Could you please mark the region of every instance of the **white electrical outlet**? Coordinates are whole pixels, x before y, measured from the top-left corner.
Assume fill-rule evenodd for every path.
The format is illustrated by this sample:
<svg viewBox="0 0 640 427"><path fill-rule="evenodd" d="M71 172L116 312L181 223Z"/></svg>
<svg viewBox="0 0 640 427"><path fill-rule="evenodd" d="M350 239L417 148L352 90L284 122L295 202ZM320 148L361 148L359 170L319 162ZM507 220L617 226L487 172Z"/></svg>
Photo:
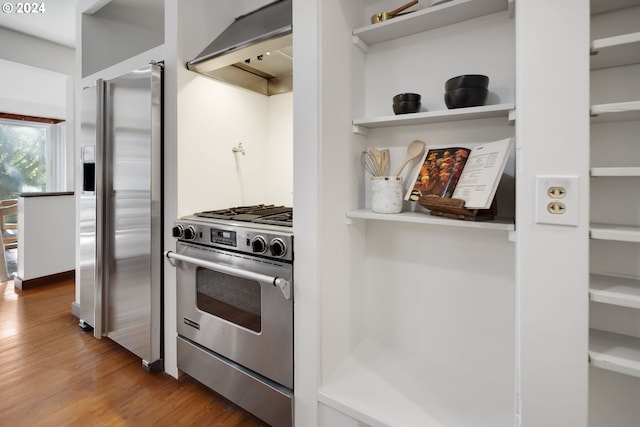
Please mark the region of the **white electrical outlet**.
<svg viewBox="0 0 640 427"><path fill-rule="evenodd" d="M536 176L536 189L535 222L541 224L565 225L572 226L578 226L579 216L579 180L578 176Z"/></svg>

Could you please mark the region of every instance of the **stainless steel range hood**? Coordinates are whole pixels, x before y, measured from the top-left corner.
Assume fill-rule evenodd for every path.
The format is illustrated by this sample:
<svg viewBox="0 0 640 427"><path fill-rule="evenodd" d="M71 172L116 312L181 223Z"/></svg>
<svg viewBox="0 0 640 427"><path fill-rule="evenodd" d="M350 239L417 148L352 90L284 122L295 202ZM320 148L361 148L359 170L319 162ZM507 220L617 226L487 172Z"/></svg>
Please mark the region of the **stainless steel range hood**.
<svg viewBox="0 0 640 427"><path fill-rule="evenodd" d="M292 90L292 0L278 0L248 14L239 17L225 30L196 58L187 63L188 69L218 80L246 88L267 95L289 92Z"/></svg>

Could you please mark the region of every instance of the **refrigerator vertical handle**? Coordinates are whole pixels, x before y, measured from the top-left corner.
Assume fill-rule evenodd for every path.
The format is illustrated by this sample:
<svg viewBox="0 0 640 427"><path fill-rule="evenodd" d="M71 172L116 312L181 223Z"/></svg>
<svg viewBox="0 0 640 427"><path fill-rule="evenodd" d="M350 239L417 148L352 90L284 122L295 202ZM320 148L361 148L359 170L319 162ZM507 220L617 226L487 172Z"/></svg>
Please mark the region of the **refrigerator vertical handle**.
<svg viewBox="0 0 640 427"><path fill-rule="evenodd" d="M106 195L105 181L106 166L106 154L105 147L106 133L105 119L106 121L105 90L105 83L103 79L96 80L96 110L97 114L96 121L95 175L96 215L96 227L95 250L96 256L94 302L94 337L99 339L102 337L104 328L103 326L104 316L103 310L105 298L104 290L106 266L104 265L105 261L105 254L107 250L105 246Z"/></svg>

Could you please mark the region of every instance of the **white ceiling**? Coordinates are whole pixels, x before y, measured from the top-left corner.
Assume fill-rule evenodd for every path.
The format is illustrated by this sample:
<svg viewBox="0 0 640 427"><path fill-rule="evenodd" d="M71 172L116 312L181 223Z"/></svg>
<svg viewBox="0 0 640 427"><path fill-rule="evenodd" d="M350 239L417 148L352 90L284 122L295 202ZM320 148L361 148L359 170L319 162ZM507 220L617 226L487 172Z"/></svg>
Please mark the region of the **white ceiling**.
<svg viewBox="0 0 640 427"><path fill-rule="evenodd" d="M13 13L0 12L0 27L4 27L14 31L50 41L62 45L73 48L75 47L76 33L75 29L76 25L75 17L76 5L82 0L57 0L53 1L39 1L34 3L39 4L44 4L44 13L32 14L24 14L16 13L16 6L17 2L8 2L4 3L13 5Z"/></svg>

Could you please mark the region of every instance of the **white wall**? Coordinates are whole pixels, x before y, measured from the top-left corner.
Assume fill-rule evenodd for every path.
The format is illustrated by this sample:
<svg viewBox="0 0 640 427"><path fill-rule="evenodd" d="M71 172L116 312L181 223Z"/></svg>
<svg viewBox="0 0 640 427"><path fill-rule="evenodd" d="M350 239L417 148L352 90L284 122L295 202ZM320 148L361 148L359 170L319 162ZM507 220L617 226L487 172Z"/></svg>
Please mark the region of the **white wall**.
<svg viewBox="0 0 640 427"><path fill-rule="evenodd" d="M256 180L264 176L267 180L267 192L258 198L264 203L271 203L289 206L293 206L293 151L294 147L293 140L293 92L270 96L267 102L267 140L266 174L255 170L254 176Z"/></svg>
<svg viewBox="0 0 640 427"><path fill-rule="evenodd" d="M268 97L248 90L235 87L192 73L191 80L181 89L181 95L189 100L181 110L183 128L178 145L178 169L180 202L178 208L179 217L199 211L262 203L278 203L291 205L293 185L292 130L292 97L291 93ZM245 151L245 155L231 152L240 142Z"/></svg>
<svg viewBox="0 0 640 427"><path fill-rule="evenodd" d="M75 53L73 49L53 43L18 33L12 31L4 28L0 28L0 58L6 60L31 66L63 74L70 76L74 76L74 69ZM25 15L25 19L29 18Z"/></svg>
<svg viewBox="0 0 640 427"><path fill-rule="evenodd" d="M68 118L67 103L67 88L69 76L61 73L49 71L44 69L0 59L0 74L2 78L0 82L0 111L9 113L63 119Z"/></svg>
<svg viewBox="0 0 640 427"><path fill-rule="evenodd" d="M240 1L236 1L231 3L230 7L232 8L234 18L249 13L274 1L275 0L242 0Z"/></svg>
<svg viewBox="0 0 640 427"><path fill-rule="evenodd" d="M19 197L18 228L18 264L17 275L23 281L74 270L75 266L75 200L73 195Z"/></svg>

